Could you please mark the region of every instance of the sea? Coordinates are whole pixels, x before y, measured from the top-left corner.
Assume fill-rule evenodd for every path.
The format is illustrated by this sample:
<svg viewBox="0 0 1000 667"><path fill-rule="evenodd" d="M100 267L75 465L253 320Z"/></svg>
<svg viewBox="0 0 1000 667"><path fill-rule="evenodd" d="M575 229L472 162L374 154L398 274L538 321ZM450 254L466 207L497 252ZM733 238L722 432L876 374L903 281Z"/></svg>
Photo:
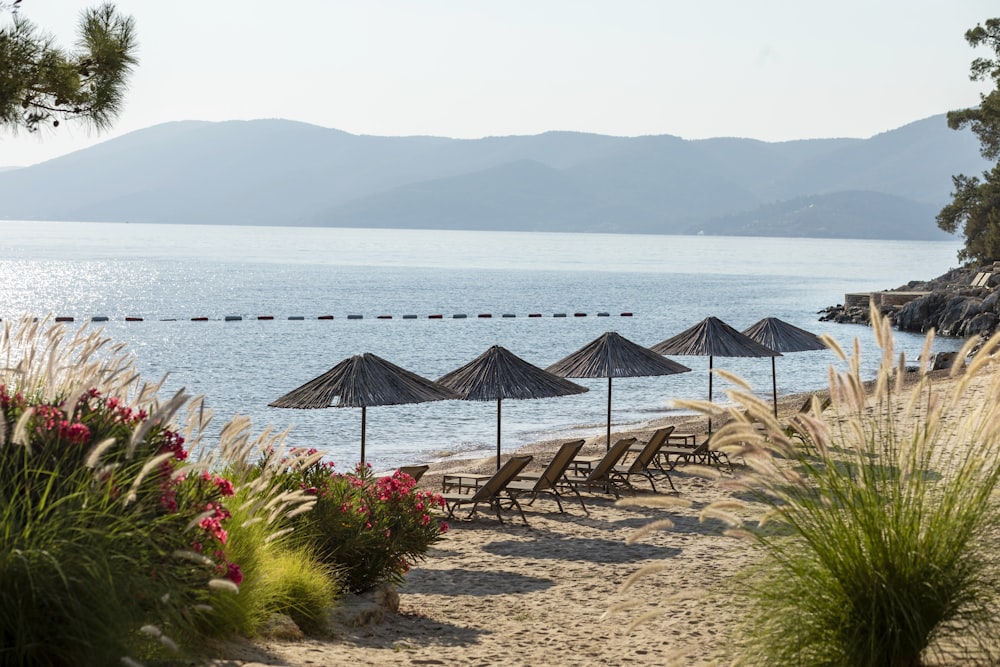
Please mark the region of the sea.
<svg viewBox="0 0 1000 667"><path fill-rule="evenodd" d="M880 355L869 327L818 321L821 309L843 302L846 293L881 290L935 277L958 265L959 242L945 242L519 232L444 231L4 221L0 238L0 317L6 322L24 315L74 318L66 327L101 327L112 340L126 343L144 380L165 379L164 394L180 389L203 397L214 414L208 442L234 414L249 415L256 429L290 427L288 445L321 449L341 468L353 467L360 454L361 410L353 407L304 410L270 408L267 404L355 354L370 353L434 380L499 344L532 364L546 367L610 330L646 347L666 339L713 315L742 331L763 317L776 317L817 334L829 334L848 352L857 340L864 374L874 375ZM451 457L481 457L496 451L497 403L452 401L367 409L366 458L378 471ZM579 379L589 392L562 398L503 401L500 437L504 452L541 440L598 435L607 427L608 380ZM614 379L612 428L635 425L680 412L673 399L708 398L708 358L672 357L693 372L663 377ZM830 350L786 354L776 361L778 393L796 393L825 387L828 367L844 367ZM771 360L715 358L714 365L741 376L762 396L771 393ZM897 333L895 349L914 364L923 346L923 336ZM958 349L962 341L938 339L934 350ZM726 383L715 380L715 400L725 402Z"/></svg>

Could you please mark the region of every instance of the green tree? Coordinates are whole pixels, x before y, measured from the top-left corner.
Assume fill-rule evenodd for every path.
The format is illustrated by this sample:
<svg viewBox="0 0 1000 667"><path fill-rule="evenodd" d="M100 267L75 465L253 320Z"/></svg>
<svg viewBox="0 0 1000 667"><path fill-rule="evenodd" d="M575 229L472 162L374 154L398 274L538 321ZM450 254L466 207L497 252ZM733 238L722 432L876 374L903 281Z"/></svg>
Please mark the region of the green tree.
<svg viewBox="0 0 1000 667"><path fill-rule="evenodd" d="M936 217L939 228L951 233L960 232L965 236L965 246L958 253L959 260L986 262L1000 258L1000 161L991 171L983 172L982 177L953 176L954 189L952 202L945 206ZM1000 158L1000 18L992 18L965 33L965 40L974 48L986 45L992 52L993 58L979 57L973 61L970 68L970 79L974 81L991 81L996 85L992 91L980 95L980 104L976 107L950 111L947 116L949 128L955 129L970 128L979 139L981 156L994 162Z"/></svg>
<svg viewBox="0 0 1000 667"><path fill-rule="evenodd" d="M78 119L100 130L108 128L120 112L129 74L137 62L135 54L137 47L133 17L120 15L112 3L85 10L82 14L75 48L71 51L58 48L51 36L43 33L21 14L18 2L0 4L0 10L10 14L8 24L0 27L0 130L35 132L43 125L58 127L61 120Z"/></svg>

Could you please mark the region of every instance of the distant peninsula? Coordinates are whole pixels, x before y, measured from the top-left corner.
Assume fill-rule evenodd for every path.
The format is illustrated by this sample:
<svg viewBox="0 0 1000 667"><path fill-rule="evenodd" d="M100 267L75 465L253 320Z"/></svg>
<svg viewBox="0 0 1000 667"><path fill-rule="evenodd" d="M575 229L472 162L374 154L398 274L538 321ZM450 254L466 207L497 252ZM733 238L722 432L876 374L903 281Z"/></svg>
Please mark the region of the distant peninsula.
<svg viewBox="0 0 1000 667"><path fill-rule="evenodd" d="M195 224L727 235L936 240L951 238L936 227L934 216L949 199L952 174L976 175L988 167L971 132L950 130L942 113L866 139L817 139L773 143L735 138L688 140L666 135L629 138L569 132L474 139L363 136L288 120L166 122L34 166L0 170L0 220L41 220Z"/></svg>

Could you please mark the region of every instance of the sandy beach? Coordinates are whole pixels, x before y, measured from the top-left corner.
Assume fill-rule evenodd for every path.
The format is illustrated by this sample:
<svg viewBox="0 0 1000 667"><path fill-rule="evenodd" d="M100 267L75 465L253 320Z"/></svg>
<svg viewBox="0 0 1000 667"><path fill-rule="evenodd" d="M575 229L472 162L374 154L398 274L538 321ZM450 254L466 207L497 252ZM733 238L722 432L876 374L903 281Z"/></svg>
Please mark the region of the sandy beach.
<svg viewBox="0 0 1000 667"><path fill-rule="evenodd" d="M678 492L671 495L689 502L689 507L619 506L610 495L585 494L588 516L578 504L568 503L564 515L557 512L555 501L541 497L526 513L530 527L523 526L516 514L505 514L511 521L500 526L493 515L483 514L473 521L454 521L449 532L408 575L406 585L399 590L399 613L387 615L381 624L337 629L328 637L291 641L261 640L225 648L226 659L213 662L216 667L268 665L527 665L726 665L740 652L735 630L743 615L730 592L734 575L759 556L754 544L722 535L725 525L715 520L699 521L698 514L707 504L733 497L725 482L731 474L712 479L679 469L672 476ZM452 470L491 472L493 459L436 464L420 484L439 491L441 475ZM546 442L525 448L535 456L535 468L548 461L558 442ZM632 545L626 541L642 527L660 519L671 519L673 528L645 533ZM784 417L800 408L804 394L781 398L780 411ZM678 432L704 427L704 418L673 418ZM604 452L603 436L587 442L585 453ZM642 576L626 591L622 591L631 576L646 567L660 569ZM650 423L643 431L617 433L645 438L661 423ZM948 380L942 372L936 387L946 390ZM653 497L647 492L637 494L639 499ZM632 622L648 617L631 629Z"/></svg>

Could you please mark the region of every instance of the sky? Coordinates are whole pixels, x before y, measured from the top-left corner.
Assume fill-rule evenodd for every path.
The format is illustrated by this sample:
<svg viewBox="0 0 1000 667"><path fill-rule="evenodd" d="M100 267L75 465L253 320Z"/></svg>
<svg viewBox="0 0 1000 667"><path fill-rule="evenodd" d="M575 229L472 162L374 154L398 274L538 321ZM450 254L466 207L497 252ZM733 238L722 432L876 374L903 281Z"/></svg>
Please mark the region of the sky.
<svg viewBox="0 0 1000 667"><path fill-rule="evenodd" d="M187 3L162 0L119 0L116 7L136 20L140 62L130 80L124 111L111 131L99 135L73 122L33 134L0 132L0 166L32 165L130 132L168 121L285 118L360 134L389 136L428 135L462 138L535 134L558 129L625 136L668 134L690 139L727 136L773 141L830 137L866 138L948 110L974 106L987 85L968 80L971 59L992 54L972 49L963 38L966 30L1000 13L992 0L842 0L838 2L783 0L299 0L295 2L215 0ZM66 47L72 47L81 11L97 0L22 0L20 12Z"/></svg>

